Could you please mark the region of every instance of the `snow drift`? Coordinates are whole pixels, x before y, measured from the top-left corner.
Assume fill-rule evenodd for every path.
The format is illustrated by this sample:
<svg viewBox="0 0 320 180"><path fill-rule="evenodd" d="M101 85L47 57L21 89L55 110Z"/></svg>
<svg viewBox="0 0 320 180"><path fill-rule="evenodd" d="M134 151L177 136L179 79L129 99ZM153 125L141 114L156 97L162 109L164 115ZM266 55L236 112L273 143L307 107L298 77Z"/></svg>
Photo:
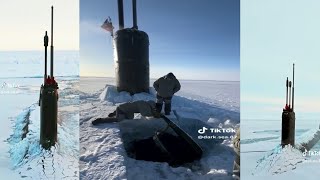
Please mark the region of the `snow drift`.
<svg viewBox="0 0 320 180"><path fill-rule="evenodd" d="M196 98L201 96L196 94L193 96L185 97L177 95L173 97L172 109L177 112L179 118L172 114L170 118L187 130L190 134L204 149L203 157L198 161L178 167L170 167L168 163L137 160L129 157L126 151L126 147L134 140L147 138L154 135L155 131L163 129L167 124L159 119L145 118L136 113L134 120L126 120L119 123L104 124L97 126L92 126L91 121L99 117L106 117L110 112L114 111L118 104L130 101L143 100L155 100L155 94L152 87L150 93L141 93L130 96L130 94L125 92L117 92L114 86L108 85L99 91L91 93L82 92L80 96L80 126L81 130L80 141L80 179L97 179L105 177L112 179L152 179L156 178L161 179L222 179L231 178L234 154L230 139L218 143L210 140L201 140L197 138L198 127L207 126L211 126L216 127L216 125L232 127L236 127L239 122L239 112L226 109L222 106L216 103L209 104L201 100ZM213 90L216 86L214 81L211 85ZM183 81L181 81L182 87L187 87ZM181 94L191 94L182 90ZM231 101L236 102L238 98ZM201 94L202 97L208 94Z"/></svg>

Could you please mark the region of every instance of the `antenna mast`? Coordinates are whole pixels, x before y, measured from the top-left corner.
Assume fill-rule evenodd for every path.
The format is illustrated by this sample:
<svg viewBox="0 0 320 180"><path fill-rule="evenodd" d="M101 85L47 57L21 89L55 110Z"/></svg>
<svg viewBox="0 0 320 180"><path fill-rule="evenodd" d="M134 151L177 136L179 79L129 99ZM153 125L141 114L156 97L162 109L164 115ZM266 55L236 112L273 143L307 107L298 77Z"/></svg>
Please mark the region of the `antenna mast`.
<svg viewBox="0 0 320 180"><path fill-rule="evenodd" d="M292 94L292 110L294 113L294 79L295 69L295 65L293 62L293 81Z"/></svg>
<svg viewBox="0 0 320 180"><path fill-rule="evenodd" d="M132 4L133 18L133 27L134 29L138 29L137 22L137 15L136 4L136 0L132 0Z"/></svg>
<svg viewBox="0 0 320 180"><path fill-rule="evenodd" d="M50 75L52 79L53 76L53 60L54 62L53 57L53 53L54 49L53 44L53 5L51 8L51 44L50 55L51 69L51 73Z"/></svg>
<svg viewBox="0 0 320 180"><path fill-rule="evenodd" d="M123 0L118 0L118 9L119 23L119 30L120 30L124 28L124 19L123 4Z"/></svg>
<svg viewBox="0 0 320 180"><path fill-rule="evenodd" d="M47 52L48 42L49 40L47 35L47 31L45 31L44 41L45 51L45 66L44 81L44 85L46 83L47 73Z"/></svg>

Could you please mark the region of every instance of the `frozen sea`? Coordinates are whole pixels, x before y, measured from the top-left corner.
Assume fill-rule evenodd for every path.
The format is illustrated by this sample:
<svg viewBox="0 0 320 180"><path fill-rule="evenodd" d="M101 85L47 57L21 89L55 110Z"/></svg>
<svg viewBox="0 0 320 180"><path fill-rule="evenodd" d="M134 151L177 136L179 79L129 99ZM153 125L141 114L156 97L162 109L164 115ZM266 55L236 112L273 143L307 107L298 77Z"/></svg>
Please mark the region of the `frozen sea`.
<svg viewBox="0 0 320 180"><path fill-rule="evenodd" d="M42 149L39 144L40 120L40 113L38 104L40 87L43 82L44 53L39 51L8 51L4 52L0 52L0 64L3 69L0 73L0 85L1 115L2 129L0 132L0 175L2 179L79 179L79 166L78 162L79 154L79 130L78 126L79 114L79 97L77 91L79 84L79 57L77 51L59 51L55 52L55 73L56 79L59 85L58 118L58 143L48 151ZM24 135L23 128L28 124L28 132Z"/></svg>
<svg viewBox="0 0 320 180"><path fill-rule="evenodd" d="M291 147L283 149L279 146L281 142L281 117L282 109L280 105L278 116L275 112L272 119L268 113L268 109L263 112L263 109L252 114L248 113L241 113L241 178L251 180L259 179L264 180L277 180L288 179L292 180L311 179L318 179L320 175L319 169L320 161L320 141L310 150L319 154L317 155L309 155L305 156L298 150ZM297 110L296 109L295 138L295 144L298 145L313 137L314 133L319 130L320 119L317 119L317 113L307 113ZM248 109L249 107L245 102L240 109ZM248 110L243 112L250 112ZM260 113L260 115L254 115ZM267 116L269 118L263 118Z"/></svg>
<svg viewBox="0 0 320 180"><path fill-rule="evenodd" d="M155 162L139 160L128 157L125 146L133 140L143 139L152 136L156 130L165 128L165 123L160 119L146 119L138 115L132 120L128 120L118 123L104 124L97 126L92 126L91 121L99 117L106 117L108 113L112 112L120 103L139 100L155 100L155 93L152 87L150 90L151 94L141 93L131 96L127 93L122 92L120 93L116 92L114 86L115 82L115 78L104 78L80 77L80 84L81 87L80 100L80 179L102 179L108 177L108 179L176 179L231 179L234 154L230 139L222 141L208 140L201 140L197 139L197 131L204 126L215 126L219 123L221 126L234 127L239 126L240 115L239 110L240 90L240 82L208 81L197 81L181 80L182 89L174 96L171 109L175 110L181 119L177 120L174 115L170 115L170 118L191 135L204 151L203 157L195 162L177 167L172 167L164 162ZM152 79L150 86L154 81Z"/></svg>

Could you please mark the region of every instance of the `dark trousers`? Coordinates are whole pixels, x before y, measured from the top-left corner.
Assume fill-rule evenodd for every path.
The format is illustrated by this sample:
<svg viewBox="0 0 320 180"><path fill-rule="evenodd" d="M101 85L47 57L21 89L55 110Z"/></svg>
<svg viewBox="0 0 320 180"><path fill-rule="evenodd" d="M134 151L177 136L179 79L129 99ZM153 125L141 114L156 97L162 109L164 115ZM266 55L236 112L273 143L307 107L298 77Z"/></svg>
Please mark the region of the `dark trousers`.
<svg viewBox="0 0 320 180"><path fill-rule="evenodd" d="M162 111L163 101L165 104L164 110L166 115L169 115L171 111L171 101L172 97L162 97L158 95L155 97L157 97L156 106L158 112L160 113Z"/></svg>
<svg viewBox="0 0 320 180"><path fill-rule="evenodd" d="M237 153L235 156L235 157L233 169L233 175L239 177L240 177L240 157Z"/></svg>

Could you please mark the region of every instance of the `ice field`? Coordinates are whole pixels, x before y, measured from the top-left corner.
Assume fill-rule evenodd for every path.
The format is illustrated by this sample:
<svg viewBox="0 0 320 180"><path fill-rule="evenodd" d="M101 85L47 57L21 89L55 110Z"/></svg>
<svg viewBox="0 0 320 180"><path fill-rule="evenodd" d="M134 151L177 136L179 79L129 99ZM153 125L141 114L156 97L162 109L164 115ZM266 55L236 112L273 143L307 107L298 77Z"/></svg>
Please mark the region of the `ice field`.
<svg viewBox="0 0 320 180"><path fill-rule="evenodd" d="M55 70L56 79L59 84L58 119L58 141L56 146L47 151L41 148L39 144L40 134L40 112L38 104L40 87L43 82L42 74L44 73L43 53L38 51L29 51L25 52L0 52L1 57L0 64L5 70L0 73L0 82L1 86L0 90L2 131L0 133L0 170L1 178L6 179L33 179L37 177L45 179L78 179L79 175L78 161L79 153L79 130L78 126L79 118L79 97L77 90L79 85L78 68L78 52L56 52L56 57Z"/></svg>
<svg viewBox="0 0 320 180"><path fill-rule="evenodd" d="M304 178L311 179L317 179L320 174L318 170L320 161L320 154L311 156L309 155L304 156L303 153L296 149L291 147L286 147L283 151L280 145L281 141L281 113L279 116L279 120L251 120L245 119L241 120L241 163L242 163L241 170L241 178L249 179L289 179L296 180ZM319 129L319 120L313 119L302 119L296 118L296 144L299 144L312 136L315 131ZM320 153L320 143L318 142L311 150L312 151ZM306 175L305 171L312 172Z"/></svg>
<svg viewBox="0 0 320 180"><path fill-rule="evenodd" d="M96 118L105 117L115 109L117 104L130 101L143 100L155 100L155 94L154 89L150 89L151 94L142 93L131 96L127 93L123 92L116 92L113 78L81 78L80 83L81 88L80 101L80 178L85 179L100 179L106 177L117 179L231 179L234 156L233 150L230 139L217 141L213 140L203 140L197 139L198 129L204 126L213 126L236 127L239 123L239 82L203 81L192 81L180 80L182 88L173 99L172 107L182 119L175 122L185 129L203 149L204 153L201 159L192 163L186 164L179 167L171 167L165 162L155 162L139 160L128 157L125 149L126 143L133 139L141 139L152 136L155 131L165 127L165 123L160 119L146 119L137 114L134 120L126 120L119 123L105 124L94 126L90 122ZM175 119L174 115L170 115L170 118Z"/></svg>

